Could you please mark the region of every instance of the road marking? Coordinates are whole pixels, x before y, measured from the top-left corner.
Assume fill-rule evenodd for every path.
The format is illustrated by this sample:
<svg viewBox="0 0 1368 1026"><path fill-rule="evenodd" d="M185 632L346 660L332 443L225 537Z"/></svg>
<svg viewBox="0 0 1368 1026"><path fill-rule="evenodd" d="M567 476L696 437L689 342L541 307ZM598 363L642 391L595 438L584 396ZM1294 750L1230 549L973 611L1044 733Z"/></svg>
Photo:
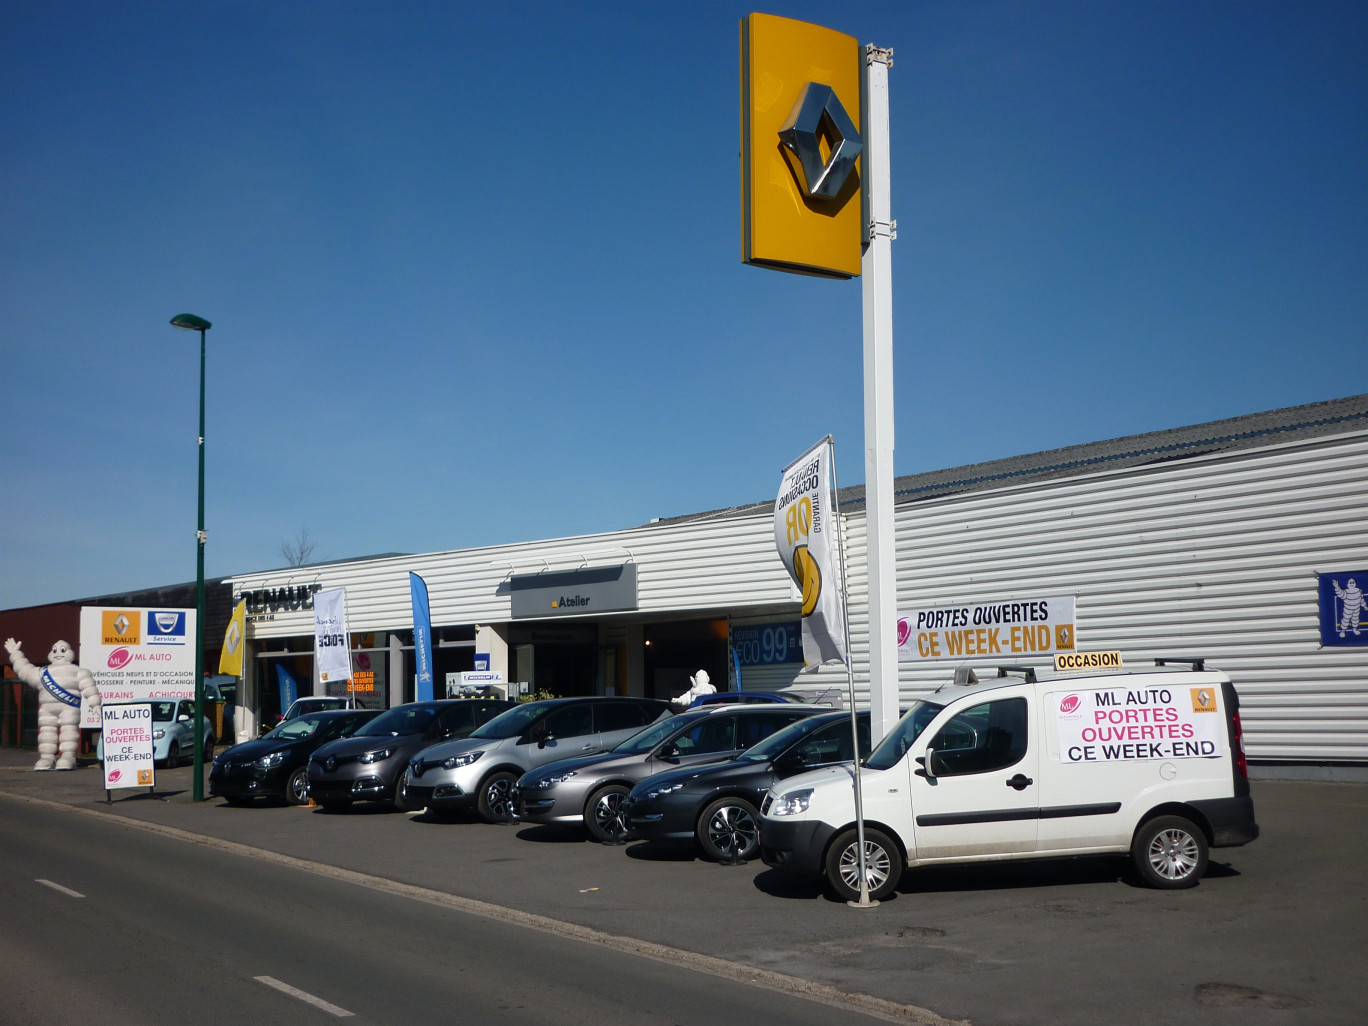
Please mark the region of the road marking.
<svg viewBox="0 0 1368 1026"><path fill-rule="evenodd" d="M255 980L290 996L296 998L337 1017L351 1017L355 1014L326 1001L313 995L284 983L270 976L256 976Z"/></svg>
<svg viewBox="0 0 1368 1026"><path fill-rule="evenodd" d="M890 1022L920 1026L969 1026L968 1021L947 1019L928 1009L845 990L771 970L738 965L729 960L591 928L471 898L454 895L215 837L52 800L0 790L0 801L6 798L71 814L87 816L156 834L350 883L382 893L405 897L486 919L506 923L726 979L753 985Z"/></svg>
<svg viewBox="0 0 1368 1026"><path fill-rule="evenodd" d="M36 879L36 882L74 898L85 898L84 894L68 888L49 880L43 879Z"/></svg>

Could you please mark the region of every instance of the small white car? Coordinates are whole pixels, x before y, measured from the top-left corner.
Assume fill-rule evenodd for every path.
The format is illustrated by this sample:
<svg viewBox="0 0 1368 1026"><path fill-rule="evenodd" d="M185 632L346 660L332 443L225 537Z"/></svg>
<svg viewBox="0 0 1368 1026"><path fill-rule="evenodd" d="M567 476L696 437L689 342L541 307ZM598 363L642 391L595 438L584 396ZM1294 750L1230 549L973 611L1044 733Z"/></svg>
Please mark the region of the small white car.
<svg viewBox="0 0 1368 1026"><path fill-rule="evenodd" d="M995 678L945 686L914 705L862 764L864 883L871 899L893 892L905 868L935 864L1128 852L1142 883L1168 889L1196 886L1207 866L1208 848L1242 845L1258 837L1248 782L1236 693L1226 674L1204 668L1202 660L1183 660L1188 667L1062 674L1039 680L1032 669L1003 668ZM784 779L763 800L760 824L761 857L769 866L799 874L823 876L838 895L852 901L862 893L852 764L843 764Z"/></svg>

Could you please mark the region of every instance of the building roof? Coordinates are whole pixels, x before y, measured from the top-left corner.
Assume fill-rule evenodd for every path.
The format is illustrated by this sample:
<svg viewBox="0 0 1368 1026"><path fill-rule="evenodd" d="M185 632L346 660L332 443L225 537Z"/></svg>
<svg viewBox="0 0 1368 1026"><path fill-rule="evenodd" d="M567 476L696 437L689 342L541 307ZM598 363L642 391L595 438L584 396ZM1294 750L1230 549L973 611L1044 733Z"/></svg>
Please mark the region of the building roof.
<svg viewBox="0 0 1368 1026"><path fill-rule="evenodd" d="M1068 477L1092 470L1123 469L1368 429L1368 393L1356 396L1225 419L1187 427L1155 431L942 470L898 477L894 481L894 503L899 505L947 495L985 490L998 486ZM727 517L753 515L773 508L773 498L730 508L661 519L652 522L670 524ZM860 511L866 505L864 484L839 489L838 504L844 512Z"/></svg>

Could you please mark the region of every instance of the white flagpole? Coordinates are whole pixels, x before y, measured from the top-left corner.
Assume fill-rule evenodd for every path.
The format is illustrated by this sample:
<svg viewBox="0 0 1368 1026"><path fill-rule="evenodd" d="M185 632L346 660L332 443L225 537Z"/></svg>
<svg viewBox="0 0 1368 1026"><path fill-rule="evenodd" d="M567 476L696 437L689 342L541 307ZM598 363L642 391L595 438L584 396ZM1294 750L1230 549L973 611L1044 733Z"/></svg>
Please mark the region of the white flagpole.
<svg viewBox="0 0 1368 1026"><path fill-rule="evenodd" d="M842 515L839 508L839 494L833 436L829 435L827 439L830 448L831 490L829 507L836 522L838 555L841 569L841 589L843 604L844 647L846 654L848 700L854 759L854 777L853 781L856 817L860 895L858 902L848 902L852 907L869 908L878 905L869 896L866 861L858 721L855 699L855 688L850 638L848 587L846 581L845 545Z"/></svg>

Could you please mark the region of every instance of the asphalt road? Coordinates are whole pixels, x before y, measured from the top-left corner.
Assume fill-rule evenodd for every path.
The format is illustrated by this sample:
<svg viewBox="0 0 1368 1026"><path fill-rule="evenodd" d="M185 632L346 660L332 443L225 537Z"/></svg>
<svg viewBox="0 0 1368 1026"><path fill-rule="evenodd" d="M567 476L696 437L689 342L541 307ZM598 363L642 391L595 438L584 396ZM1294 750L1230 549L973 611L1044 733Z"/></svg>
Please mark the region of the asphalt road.
<svg viewBox="0 0 1368 1026"><path fill-rule="evenodd" d="M697 956L718 981L754 975L781 989L809 981L841 993L874 995L906 1021L962 1020L981 1026L1092 1026L1096 1024L1354 1024L1368 1022L1368 988L1361 969L1368 946L1368 785L1256 780L1253 793L1264 836L1245 848L1216 850L1210 875L1192 892L1157 892L1139 888L1120 859L1096 859L929 870L908 874L898 895L871 911L857 911L759 866L725 867L700 861L690 850L635 844L617 849L590 843L570 830L449 823L364 807L343 815L283 806L241 809L188 801L189 769L159 774L158 798L126 797L106 807L95 770L34 774L10 758L0 768L0 808L45 809L48 801L80 811L70 821L109 816L226 845L222 876L250 875L246 865L273 852L304 875L338 874L352 889L411 888L411 902L443 896L470 914L530 934L582 936L589 965L637 945L665 964ZM501 981L536 978L546 956L522 955L496 964ZM207 933L237 904L255 907L242 895L210 907ZM10 894L5 882L4 908L27 908L33 896ZM304 918L322 917L326 902L302 905ZM763 1001L756 1023L780 1021ZM364 933L372 921L370 911L352 926ZM381 943L372 957L394 964ZM842 1021L839 1015L827 1007L823 1022Z"/></svg>
<svg viewBox="0 0 1368 1026"><path fill-rule="evenodd" d="M0 875L0 973L0 1021L15 1026L87 1021L122 1026L180 1023L290 1024L344 1018L359 1022L421 1024L695 1024L784 1022L801 1026L878 1021L862 1014L508 923L171 837L130 830L119 822L0 801L0 832L5 838L4 873Z"/></svg>

